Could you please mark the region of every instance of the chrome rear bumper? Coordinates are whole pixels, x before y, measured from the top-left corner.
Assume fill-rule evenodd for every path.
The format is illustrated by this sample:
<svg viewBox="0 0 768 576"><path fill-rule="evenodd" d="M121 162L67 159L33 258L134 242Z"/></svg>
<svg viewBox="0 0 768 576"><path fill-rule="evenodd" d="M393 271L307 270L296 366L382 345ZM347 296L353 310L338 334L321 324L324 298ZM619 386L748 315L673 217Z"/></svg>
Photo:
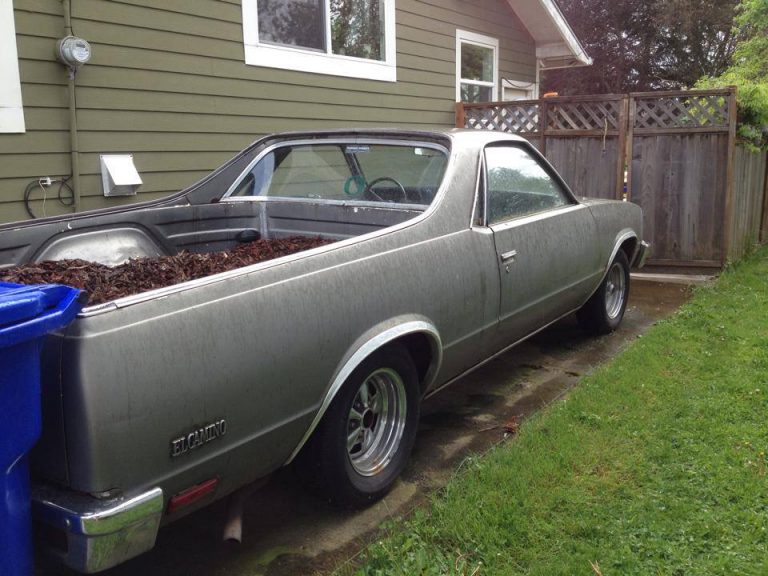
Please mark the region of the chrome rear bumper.
<svg viewBox="0 0 768 576"><path fill-rule="evenodd" d="M645 241L641 241L638 246L630 267L640 269L645 265L646 260L649 255L651 251L649 243Z"/></svg>
<svg viewBox="0 0 768 576"><path fill-rule="evenodd" d="M45 487L34 487L32 495L32 507L35 520L63 533L66 538L66 550L50 550L70 567L84 573L93 573L109 568L149 550L154 546L163 510L163 491L158 487L131 498L119 498L100 500L86 495Z"/></svg>

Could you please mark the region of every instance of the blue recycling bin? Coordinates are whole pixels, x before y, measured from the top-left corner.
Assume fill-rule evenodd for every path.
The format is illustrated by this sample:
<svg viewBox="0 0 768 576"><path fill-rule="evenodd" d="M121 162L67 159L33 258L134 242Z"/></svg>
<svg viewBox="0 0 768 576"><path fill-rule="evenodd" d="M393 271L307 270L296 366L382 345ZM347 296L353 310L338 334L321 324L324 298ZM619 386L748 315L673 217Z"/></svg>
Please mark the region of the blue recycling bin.
<svg viewBox="0 0 768 576"><path fill-rule="evenodd" d="M29 476L27 455L41 434L40 353L44 336L48 333L64 327L73 320L82 307L81 292L73 288L57 285L24 286L0 282L0 574L11 576L28 576L32 574L32 547Z"/></svg>

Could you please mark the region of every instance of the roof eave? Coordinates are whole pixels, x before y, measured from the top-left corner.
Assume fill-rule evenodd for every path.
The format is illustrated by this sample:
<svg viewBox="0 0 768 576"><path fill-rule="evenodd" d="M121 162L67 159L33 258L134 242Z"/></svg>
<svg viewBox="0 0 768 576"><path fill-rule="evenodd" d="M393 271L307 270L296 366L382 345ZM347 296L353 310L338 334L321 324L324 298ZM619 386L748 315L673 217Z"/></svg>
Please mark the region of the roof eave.
<svg viewBox="0 0 768 576"><path fill-rule="evenodd" d="M593 61L586 52L554 0L507 0L508 4L513 9L533 38L536 45L536 55L544 69L584 66L592 65Z"/></svg>
<svg viewBox="0 0 768 576"><path fill-rule="evenodd" d="M537 45L536 50L536 56L541 64L542 69L546 70L558 68L578 67L589 66L593 64L593 60L583 50L579 53L575 53L564 43Z"/></svg>

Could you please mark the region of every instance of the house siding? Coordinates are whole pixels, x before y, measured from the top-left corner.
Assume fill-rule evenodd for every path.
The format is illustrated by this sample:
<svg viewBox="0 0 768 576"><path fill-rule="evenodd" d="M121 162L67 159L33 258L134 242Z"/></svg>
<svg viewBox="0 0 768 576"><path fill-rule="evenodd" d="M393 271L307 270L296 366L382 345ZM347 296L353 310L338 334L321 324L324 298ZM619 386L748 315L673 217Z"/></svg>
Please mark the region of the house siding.
<svg viewBox="0 0 768 576"><path fill-rule="evenodd" d="M261 135L276 131L357 126L450 127L454 122L456 28L500 38L499 76L535 81L535 43L503 0L396 0L397 82L381 82L249 66L244 63L242 12L239 0L163 0L72 0L73 32L91 42L93 59L78 72L76 93L81 173L81 209L86 210L163 196L193 183ZM71 174L66 69L52 57L57 40L63 36L64 22L60 0L16 0L14 6L26 134L0 134L0 222L27 219L22 199L25 186L39 177ZM99 153L132 153L144 182L137 197L104 198L100 192ZM33 208L38 215L71 211L56 201L53 186L43 208L42 191L35 189Z"/></svg>

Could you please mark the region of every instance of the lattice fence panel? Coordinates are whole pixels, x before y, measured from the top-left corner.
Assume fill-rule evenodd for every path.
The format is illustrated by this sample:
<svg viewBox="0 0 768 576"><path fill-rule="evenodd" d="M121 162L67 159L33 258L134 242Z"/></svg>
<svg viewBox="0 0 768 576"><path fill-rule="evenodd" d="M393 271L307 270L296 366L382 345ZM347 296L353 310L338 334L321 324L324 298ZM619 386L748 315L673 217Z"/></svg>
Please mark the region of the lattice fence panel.
<svg viewBox="0 0 768 576"><path fill-rule="evenodd" d="M547 129L560 131L569 130L579 131L600 130L619 130L621 122L621 111L622 105L621 101L616 101L574 102L551 102L547 108Z"/></svg>
<svg viewBox="0 0 768 576"><path fill-rule="evenodd" d="M636 107L634 129L648 129L709 128L720 128L727 130L729 126L729 99L733 95L680 95L668 97L636 98L635 103Z"/></svg>
<svg viewBox="0 0 768 576"><path fill-rule="evenodd" d="M535 104L515 104L498 105L479 108L465 107L465 126L469 128L494 130L518 134L529 134L537 132L539 128L539 106Z"/></svg>

